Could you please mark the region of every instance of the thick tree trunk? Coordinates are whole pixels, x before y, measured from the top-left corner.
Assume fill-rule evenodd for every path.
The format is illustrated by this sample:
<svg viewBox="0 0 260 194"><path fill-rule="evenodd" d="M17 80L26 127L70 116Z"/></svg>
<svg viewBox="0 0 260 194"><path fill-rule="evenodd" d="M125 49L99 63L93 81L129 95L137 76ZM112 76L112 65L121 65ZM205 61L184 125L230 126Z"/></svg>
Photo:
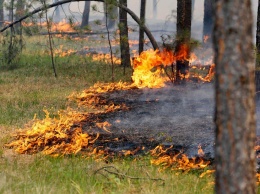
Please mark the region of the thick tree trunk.
<svg viewBox="0 0 260 194"><path fill-rule="evenodd" d="M121 64L125 67L129 67L131 66L130 59L130 54L128 38L128 33L127 16L127 12L124 10L120 8L119 10L120 14L119 12L120 24L119 23L120 36L120 41L121 59ZM127 7L127 0L119 0L119 3Z"/></svg>
<svg viewBox="0 0 260 194"><path fill-rule="evenodd" d="M189 48L191 33L191 13L192 5L191 0L177 0L177 36L175 52L179 53L182 46L185 44L188 50L187 52L190 53ZM186 75L189 71L189 61L188 61L184 59L176 62L176 83L180 83L183 79L183 81L186 80L181 78Z"/></svg>
<svg viewBox="0 0 260 194"><path fill-rule="evenodd" d="M0 0L0 27L2 27L4 22L4 9L3 8L4 4L4 0Z"/></svg>
<svg viewBox="0 0 260 194"><path fill-rule="evenodd" d="M256 39L256 72L255 76L256 82L256 91L260 91L260 0L258 1L258 5L257 18L257 22Z"/></svg>
<svg viewBox="0 0 260 194"><path fill-rule="evenodd" d="M81 28L85 28L84 27L89 25L89 20L90 6L90 1L86 1L85 4L82 18L81 27Z"/></svg>
<svg viewBox="0 0 260 194"><path fill-rule="evenodd" d="M230 1L222 0L217 0L214 9L215 10L214 39L215 60L216 68L216 108L215 113L216 135L216 148L215 152L216 168L216 186L215 184L216 193L223 194L228 193L239 194L237 193L251 194L256 193L255 166L255 153L254 149L256 124L255 117L255 98L254 75L253 48L252 39L252 17L251 4L250 0L234 0Z"/></svg>
<svg viewBox="0 0 260 194"><path fill-rule="evenodd" d="M212 42L212 37L213 19L213 6L214 0L205 0L204 3L204 10L203 27L203 37L204 46L210 46Z"/></svg>
<svg viewBox="0 0 260 194"><path fill-rule="evenodd" d="M139 53L140 55L142 51L143 53L144 47L144 32L143 28L140 27L139 30ZM140 19L143 23L144 25L145 21L146 5L146 0L141 0L140 13Z"/></svg>
<svg viewBox="0 0 260 194"><path fill-rule="evenodd" d="M260 71L260 55L259 57L260 53L260 0L258 2L257 20L257 24L256 39L256 48L257 54L256 67L259 68Z"/></svg>

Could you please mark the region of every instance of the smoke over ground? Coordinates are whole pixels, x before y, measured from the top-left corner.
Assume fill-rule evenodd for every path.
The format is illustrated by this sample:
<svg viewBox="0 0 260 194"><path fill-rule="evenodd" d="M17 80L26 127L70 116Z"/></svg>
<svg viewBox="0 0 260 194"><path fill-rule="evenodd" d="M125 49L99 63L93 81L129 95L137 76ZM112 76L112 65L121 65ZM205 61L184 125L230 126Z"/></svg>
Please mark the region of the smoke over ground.
<svg viewBox="0 0 260 194"><path fill-rule="evenodd" d="M213 119L214 101L213 84L191 84L189 83L184 86L176 86L168 85L167 87L158 89L141 89L122 91L116 91L108 96L109 99L116 103L120 103L124 102L130 109L126 111L122 111L111 113L104 115L99 118L101 122L107 121L113 125L109 128L112 134L122 135L128 138L133 143L137 143L145 139L153 140L161 144L178 146L183 148L185 153L189 156L193 156L196 155L199 145L201 145L204 151L213 157L214 131ZM92 126L90 131L96 130L101 133L107 133L100 129L96 128ZM85 126L87 132L90 126Z"/></svg>

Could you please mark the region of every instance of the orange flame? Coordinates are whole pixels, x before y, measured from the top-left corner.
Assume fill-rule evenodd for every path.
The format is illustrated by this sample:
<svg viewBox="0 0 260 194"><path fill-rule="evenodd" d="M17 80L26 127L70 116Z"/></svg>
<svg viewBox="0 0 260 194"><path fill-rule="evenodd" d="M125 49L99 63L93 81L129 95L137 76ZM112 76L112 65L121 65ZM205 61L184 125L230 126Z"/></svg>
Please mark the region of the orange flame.
<svg viewBox="0 0 260 194"><path fill-rule="evenodd" d="M15 151L22 154L27 153L31 154L41 152L46 155L53 155L53 156L69 154L75 154L79 152L82 148L87 147L95 142L98 137L93 137L87 134L82 132L82 129L80 125L73 128L72 126L76 124L81 122L86 119L85 115L81 114L77 112L70 111L65 114L59 113L59 118L50 118L49 112L45 110L46 115L45 119L41 120L34 119L32 127L26 129L19 132L14 136L17 140L5 145L8 147L15 147Z"/></svg>
<svg viewBox="0 0 260 194"><path fill-rule="evenodd" d="M95 61L102 61L106 63L111 63L111 55L109 54L89 54L85 55L88 56L92 57L92 60ZM121 59L120 59L115 56L113 56L112 59L114 64L119 64L117 65L121 64Z"/></svg>
<svg viewBox="0 0 260 194"><path fill-rule="evenodd" d="M171 155L173 154L168 153L171 148L173 148L173 146L169 147L170 148L165 148L162 146L158 146L153 150L151 150L151 155L155 157L155 158L151 160L151 163L155 165L161 165L165 168L170 168L173 170L179 170L188 171L192 169L202 169L206 167L210 164L210 161L206 161L201 158L189 158L184 154L179 153L175 154Z"/></svg>
<svg viewBox="0 0 260 194"><path fill-rule="evenodd" d="M187 45L181 45L179 51L175 53L171 51L165 50L160 51L148 50L141 53L140 56L133 58L132 65L134 70L133 74L132 79L135 85L139 88L149 87L150 88L159 88L165 86L165 82L169 80L167 76L165 71L166 67L171 65L177 61L188 60L190 64L197 60L197 56L193 53L189 53L189 49ZM214 72L214 66L213 64L208 74L204 77L200 75L196 76L199 80L206 82L210 82L213 78ZM191 72L184 75L179 75L184 79L189 79L191 76Z"/></svg>

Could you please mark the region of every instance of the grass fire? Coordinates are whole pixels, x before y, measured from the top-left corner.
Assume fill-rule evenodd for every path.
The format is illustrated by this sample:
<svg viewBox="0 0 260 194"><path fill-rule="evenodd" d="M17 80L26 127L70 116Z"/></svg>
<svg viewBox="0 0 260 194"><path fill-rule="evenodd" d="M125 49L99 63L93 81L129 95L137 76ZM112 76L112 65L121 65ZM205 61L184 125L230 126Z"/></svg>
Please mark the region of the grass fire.
<svg viewBox="0 0 260 194"><path fill-rule="evenodd" d="M254 127L259 131L259 125L252 118L259 116L259 95L253 96L252 75L250 67L249 42L246 33L231 44L241 43L230 48L229 39L224 38L230 34L239 35L246 25L240 17L241 24L238 31L234 22L234 30L221 35L228 27L228 20L220 19L219 14L214 18L219 21L207 29L206 23L214 11L210 11L206 0L204 7L205 13L202 30L197 30L202 26L193 13L202 2L184 1L177 1L176 12L172 10L167 19L158 19L156 5L152 5L153 15L145 13L146 1L141 1L137 12L131 2L113 1L65 1L44 2L25 2L14 4L8 2L2 10L0 2L0 40L1 44L0 49L0 146L0 193L212 193L221 190L219 185L236 188L259 186L260 182L259 137L253 135ZM252 164L252 156L257 160L257 166ZM256 114L253 109L248 112L251 105L256 106ZM220 4L216 12L223 10ZM240 42L241 37L245 37L244 43ZM214 29L213 36L210 29ZM235 55L236 51L242 55Z"/></svg>

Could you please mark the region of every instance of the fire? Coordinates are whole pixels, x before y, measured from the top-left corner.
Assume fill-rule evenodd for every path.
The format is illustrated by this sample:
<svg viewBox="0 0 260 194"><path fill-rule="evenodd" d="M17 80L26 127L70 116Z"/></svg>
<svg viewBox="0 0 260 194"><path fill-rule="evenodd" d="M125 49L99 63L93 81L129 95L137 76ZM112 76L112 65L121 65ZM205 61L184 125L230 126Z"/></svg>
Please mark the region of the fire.
<svg viewBox="0 0 260 194"><path fill-rule="evenodd" d="M103 54L99 53L101 54L89 54L85 55L88 56L92 57L92 60L95 61L102 61L106 63L111 63L111 58L110 54ZM113 56L112 59L114 64L119 64L117 65L121 64L121 59L120 59L115 56Z"/></svg>
<svg viewBox="0 0 260 194"><path fill-rule="evenodd" d="M175 153L175 151L172 151L173 147L173 146L168 147L170 148L165 148L162 146L157 146L155 149L151 150L151 155L155 157L155 158L151 160L151 163L155 165L161 165L165 168L170 168L173 170L177 170L188 171L192 169L202 169L207 167L210 163L210 161L203 160L201 157L197 158L188 158L185 154L179 153Z"/></svg>
<svg viewBox="0 0 260 194"><path fill-rule="evenodd" d="M208 35L204 35L203 40L204 43L208 43L207 42L209 38L209 36Z"/></svg>
<svg viewBox="0 0 260 194"><path fill-rule="evenodd" d="M75 30L73 26L79 25L79 23L74 23L73 25L69 23L64 19L63 20L57 23L52 22L51 24L51 28L50 30L54 32L75 32ZM36 23L30 22L23 22L22 25L28 27L36 26L47 27L47 22Z"/></svg>
<svg viewBox="0 0 260 194"><path fill-rule="evenodd" d="M75 50L71 49L64 49L62 44L61 46L60 44L59 48L55 49L54 50L54 54L60 57L63 57L68 56L76 52Z"/></svg>
<svg viewBox="0 0 260 194"><path fill-rule="evenodd" d="M200 144L198 147L198 156L203 157L205 155L203 150Z"/></svg>
<svg viewBox="0 0 260 194"><path fill-rule="evenodd" d="M180 61L185 60L189 61L190 65L192 63L196 63L197 57L194 53L189 53L187 45L182 45L178 53L175 53L171 51L166 50L158 51L160 50L153 51L155 50L148 50L141 53L140 56L133 58L132 65L134 70L133 74L132 79L135 85L139 88L149 87L150 88L157 88L164 87L166 82L169 81L169 76L167 76L167 67L171 66L177 62L175 61ZM184 75L179 75L183 79L187 79L196 77L198 79L204 82L209 82L213 79L214 75L214 69L215 65L212 64L208 73L205 77L199 75L188 73ZM193 69L198 68L192 65ZM176 78L172 78L173 81Z"/></svg>
<svg viewBox="0 0 260 194"><path fill-rule="evenodd" d="M99 134L89 134L83 131L83 127L86 122L93 122L98 127L109 133L111 133L108 128L112 125L107 122L97 122L95 119L95 114L102 114L119 110L126 109L128 108L123 104L119 104L117 105L105 99L102 95L107 92L111 92L118 89L127 88L134 88L128 84L120 82L115 84L96 84L78 95L74 94L68 97L71 100L76 100L81 107L87 107L93 109L93 112L80 111L69 108L58 113L58 117L51 118L49 112L45 110L46 117L42 120L34 118L32 126L31 126L19 131L15 134L12 142L6 145L6 147L15 149L15 151L21 154L32 154L40 152L46 155L58 156L61 155L76 154L83 150L84 150L85 155L100 154L105 152L101 150L94 147L95 141L99 138Z"/></svg>
<svg viewBox="0 0 260 194"><path fill-rule="evenodd" d="M86 120L86 116L77 112L71 111L64 113L59 113L59 118L50 118L49 112L45 110L46 116L44 120L39 120L35 118L32 126L18 132L14 135L15 140L5 146L10 147L15 147L15 151L21 154L32 154L36 153L41 152L46 155L51 155L55 156L59 155L74 154L78 153L82 148L87 147L94 143L98 136L94 137L86 133L83 133L81 125L82 121ZM77 128L72 126L77 125Z"/></svg>
<svg viewBox="0 0 260 194"><path fill-rule="evenodd" d="M149 51L144 52L143 51L139 57L134 59L133 62L133 68L134 70L132 78L135 85L139 88L147 87L152 88L159 88L164 86L166 80L167 79L163 78L162 74L164 74L164 70L160 66L171 60L172 54L171 56L169 52L164 52L160 53L158 50L154 51L153 50L149 50ZM168 54L169 58L166 58L168 57L162 58L166 55L163 54ZM163 61L166 59L168 61Z"/></svg>

